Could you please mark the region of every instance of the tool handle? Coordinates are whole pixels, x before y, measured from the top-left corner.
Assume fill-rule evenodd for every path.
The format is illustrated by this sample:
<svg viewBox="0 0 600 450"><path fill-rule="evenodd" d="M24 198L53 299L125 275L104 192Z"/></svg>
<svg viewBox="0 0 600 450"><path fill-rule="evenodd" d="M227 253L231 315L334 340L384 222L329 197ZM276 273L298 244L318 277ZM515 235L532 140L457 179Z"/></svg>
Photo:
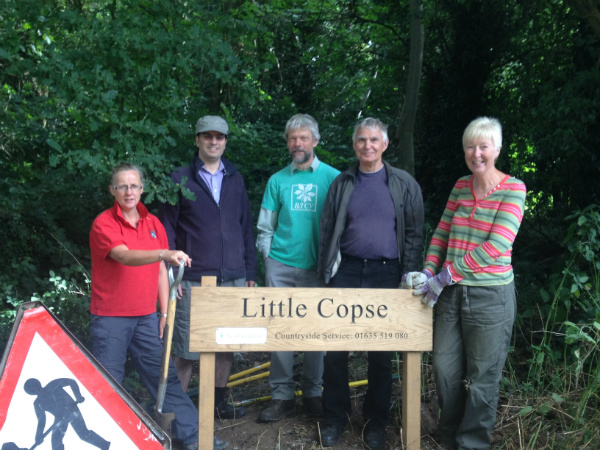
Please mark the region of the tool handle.
<svg viewBox="0 0 600 450"><path fill-rule="evenodd" d="M184 273L184 262L180 261L177 277L175 278L173 272L173 266L169 265L168 273L170 285L170 289L169 296L166 322L163 334L163 350L160 375L155 409L161 414L162 408L166 394L166 390L169 368L170 355L172 343L174 321L176 308L177 294L177 290Z"/></svg>
<svg viewBox="0 0 600 450"><path fill-rule="evenodd" d="M50 432L54 430L55 426L55 424L54 424L48 428L43 434L42 439L42 443L45 438ZM29 450L32 450L36 448L39 444L35 443L34 444Z"/></svg>
<svg viewBox="0 0 600 450"><path fill-rule="evenodd" d="M178 268L178 273L176 278L174 277L173 270L173 265L169 264L168 273L169 282L170 284L169 299L176 299L177 289L182 279L184 272L184 261L180 261Z"/></svg>

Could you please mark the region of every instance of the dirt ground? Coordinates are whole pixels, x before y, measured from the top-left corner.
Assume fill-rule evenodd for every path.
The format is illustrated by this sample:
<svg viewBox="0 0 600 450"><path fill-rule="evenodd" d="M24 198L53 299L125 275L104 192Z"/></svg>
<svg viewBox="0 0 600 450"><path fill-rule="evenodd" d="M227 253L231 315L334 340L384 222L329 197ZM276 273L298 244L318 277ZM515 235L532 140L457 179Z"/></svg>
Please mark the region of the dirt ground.
<svg viewBox="0 0 600 450"><path fill-rule="evenodd" d="M269 405L268 401L246 405L247 414L240 419L230 420L215 420L215 434L230 443L228 450L310 450L323 449L318 438L319 421L312 417L308 417L303 413L301 398L296 398L296 415L278 422L266 424L257 421L260 411ZM362 439L364 425L361 412L366 386L360 386L351 389L353 412L350 423L342 434L336 450L368 450ZM392 418L387 430L388 450L403 449L401 434L401 384L396 380L394 386ZM230 400L241 401L269 396L270 392L267 376L229 389ZM437 427L437 421L433 406L425 401L422 405L422 437L421 450L439 449L433 434ZM269 361L270 357L268 353L249 353L236 356L233 374ZM354 375L352 380L361 380L366 378L366 365L363 353L353 354L349 361L350 373ZM301 364L297 363L294 379L300 380L301 372ZM264 373L267 369L247 376Z"/></svg>
<svg viewBox="0 0 600 450"><path fill-rule="evenodd" d="M323 448L319 443L318 435L319 425L318 421L313 418L306 417L299 408L296 416L275 423L265 424L257 422L258 415L263 406L256 405L247 408L248 414L241 419L216 421L215 428L217 436L230 442L228 449L237 450L265 449L280 450L314 450ZM368 449L362 439L363 423L359 413L355 413L351 419L351 423L342 434L339 443L335 448L339 450L347 450ZM400 434L400 425L393 424L388 427L387 433L388 439L388 449L403 449ZM421 449L438 449L436 442L431 436L422 437Z"/></svg>

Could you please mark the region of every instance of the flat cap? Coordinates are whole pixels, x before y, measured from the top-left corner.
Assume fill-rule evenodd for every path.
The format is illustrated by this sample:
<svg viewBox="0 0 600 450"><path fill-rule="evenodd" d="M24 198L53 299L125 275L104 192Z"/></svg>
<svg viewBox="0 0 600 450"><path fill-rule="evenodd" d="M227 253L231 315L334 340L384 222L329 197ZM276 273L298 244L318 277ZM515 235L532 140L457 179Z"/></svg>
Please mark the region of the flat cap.
<svg viewBox="0 0 600 450"><path fill-rule="evenodd" d="M222 117L216 116L207 115L199 119L196 124L196 135L203 132L210 131L214 131L219 132L223 134L228 135L229 128L227 123Z"/></svg>

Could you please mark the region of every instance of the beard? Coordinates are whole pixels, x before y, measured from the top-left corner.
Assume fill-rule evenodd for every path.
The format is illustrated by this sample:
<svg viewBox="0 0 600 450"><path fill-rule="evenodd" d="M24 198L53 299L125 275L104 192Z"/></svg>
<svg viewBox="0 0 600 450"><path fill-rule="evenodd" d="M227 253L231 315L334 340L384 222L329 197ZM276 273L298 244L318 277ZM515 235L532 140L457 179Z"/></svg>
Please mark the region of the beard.
<svg viewBox="0 0 600 450"><path fill-rule="evenodd" d="M293 161L298 164L303 164L309 161L313 156L313 152L311 151L307 151L302 148L298 147L296 147L292 149L290 156Z"/></svg>

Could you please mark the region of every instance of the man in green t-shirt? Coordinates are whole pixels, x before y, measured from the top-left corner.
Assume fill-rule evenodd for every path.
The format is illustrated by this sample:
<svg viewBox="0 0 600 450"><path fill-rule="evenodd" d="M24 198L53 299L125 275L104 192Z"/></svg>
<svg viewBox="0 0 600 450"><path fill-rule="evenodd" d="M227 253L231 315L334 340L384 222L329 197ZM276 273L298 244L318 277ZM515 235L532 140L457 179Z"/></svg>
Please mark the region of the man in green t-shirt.
<svg viewBox="0 0 600 450"><path fill-rule="evenodd" d="M265 279L267 287L318 287L320 283L316 272L319 238L319 226L323 203L331 183L340 172L334 168L319 161L314 152L320 138L318 124L314 118L306 114L297 114L288 121L285 128L285 137L292 163L270 177L265 191L258 220L257 248L265 259ZM295 413L293 370L293 351L279 351L271 353L270 382L273 402L259 414L259 422L274 422ZM305 412L311 415L322 416L323 412L321 399L323 363L324 352L305 352L303 363L303 401Z"/></svg>

